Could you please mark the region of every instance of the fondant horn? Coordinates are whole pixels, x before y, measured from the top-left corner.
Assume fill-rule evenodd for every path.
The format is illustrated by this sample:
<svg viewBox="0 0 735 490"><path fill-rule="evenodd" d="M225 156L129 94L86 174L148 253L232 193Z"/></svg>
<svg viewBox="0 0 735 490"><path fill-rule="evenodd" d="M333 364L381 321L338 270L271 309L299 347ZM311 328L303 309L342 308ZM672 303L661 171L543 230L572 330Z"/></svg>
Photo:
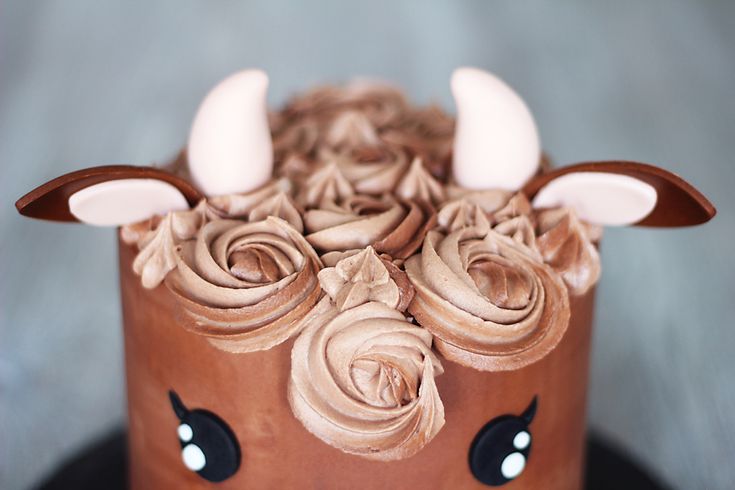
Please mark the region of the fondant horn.
<svg viewBox="0 0 735 490"><path fill-rule="evenodd" d="M529 426L534 419L537 408L537 396L534 397L530 404L521 416L526 422Z"/></svg>
<svg viewBox="0 0 735 490"><path fill-rule="evenodd" d="M188 413L188 410L183 403L180 398L172 389L168 392L170 400L173 410L178 418L181 419Z"/></svg>
<svg viewBox="0 0 735 490"><path fill-rule="evenodd" d="M208 196L248 192L265 184L272 177L273 157L272 143L267 115L266 100L268 77L262 70L245 70L229 76L212 89L204 99L193 121L188 144L188 160L190 172L195 184Z"/></svg>
<svg viewBox="0 0 735 490"><path fill-rule="evenodd" d="M496 189L517 190L537 172L541 154L539 136L532 114L520 96L504 82L490 73L474 68L463 67L456 70L452 75L451 86L457 107L457 123L454 142L453 171L455 181L461 186L474 189Z"/></svg>

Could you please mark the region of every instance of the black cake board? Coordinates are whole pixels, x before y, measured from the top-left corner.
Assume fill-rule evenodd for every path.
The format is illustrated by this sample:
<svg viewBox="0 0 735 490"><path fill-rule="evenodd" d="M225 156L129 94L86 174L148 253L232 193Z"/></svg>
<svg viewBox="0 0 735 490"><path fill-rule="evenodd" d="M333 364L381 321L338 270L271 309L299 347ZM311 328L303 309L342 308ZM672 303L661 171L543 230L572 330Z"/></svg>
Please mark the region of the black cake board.
<svg viewBox="0 0 735 490"><path fill-rule="evenodd" d="M77 454L73 455L37 488L41 490L96 490L100 489L113 490L127 490L126 472L127 474L126 433L123 429L117 429L105 437L100 439ZM598 435L593 433L588 436L586 466L586 490L664 490L669 488L651 474L622 450L616 447Z"/></svg>

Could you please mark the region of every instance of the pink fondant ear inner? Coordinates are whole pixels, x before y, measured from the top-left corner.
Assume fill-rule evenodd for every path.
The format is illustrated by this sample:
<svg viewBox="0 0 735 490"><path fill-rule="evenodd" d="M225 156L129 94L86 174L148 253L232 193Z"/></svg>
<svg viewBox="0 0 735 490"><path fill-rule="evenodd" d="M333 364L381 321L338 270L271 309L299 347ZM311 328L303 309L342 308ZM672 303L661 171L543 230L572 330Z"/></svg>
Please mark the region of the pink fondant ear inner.
<svg viewBox="0 0 735 490"><path fill-rule="evenodd" d="M537 193L532 203L535 208L567 207L574 209L579 218L590 223L609 226L621 226L635 223L646 217L655 207L657 199L656 190L648 184L627 175L597 172L579 172L566 174L549 182Z"/></svg>
<svg viewBox="0 0 735 490"><path fill-rule="evenodd" d="M101 226L119 226L138 222L156 215L164 215L169 212L188 209L189 205L181 192L175 187L169 183L153 179L122 179L99 183L76 192L69 197L69 210L80 221L86 224Z"/></svg>
<svg viewBox="0 0 735 490"><path fill-rule="evenodd" d="M608 161L577 164L553 170L532 179L523 190L536 207L569 206L574 208L583 220L604 225L617 225L630 224L638 226L665 227L691 226L709 221L716 213L714 206L695 188L676 175L663 169L647 164L623 161Z"/></svg>
<svg viewBox="0 0 735 490"><path fill-rule="evenodd" d="M71 196L81 190L100 183L124 179L151 179L169 184L174 187L183 195L188 206L195 206L203 197L202 193L185 180L168 172L152 167L141 167L125 165L112 165L83 169L63 175L38 187L19 199L16 203L16 207L21 214L28 217L55 221L70 222L80 221L69 209L69 200Z"/></svg>

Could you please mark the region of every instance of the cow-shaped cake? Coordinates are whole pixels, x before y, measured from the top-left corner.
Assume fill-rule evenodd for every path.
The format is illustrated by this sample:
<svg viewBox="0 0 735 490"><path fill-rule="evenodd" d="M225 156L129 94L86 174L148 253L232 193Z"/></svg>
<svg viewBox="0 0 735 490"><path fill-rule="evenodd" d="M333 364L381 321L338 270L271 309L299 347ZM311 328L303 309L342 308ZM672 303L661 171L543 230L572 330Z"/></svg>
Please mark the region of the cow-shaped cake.
<svg viewBox="0 0 735 490"><path fill-rule="evenodd" d="M128 399L131 480L133 488L205 488L212 482L234 488L466 488L506 485L510 488L572 489L581 486L589 349L595 285L600 273L598 246L602 226L687 226L706 222L716 214L712 205L692 186L663 169L635 162L592 162L551 169L542 153L535 122L523 100L501 80L479 69L460 68L450 83L457 105L457 122L436 108L413 108L390 86L360 83L316 90L269 115L266 106L267 76L259 70L242 71L224 80L206 96L193 122L187 149L168 167L104 166L69 173L39 187L16 202L19 212L30 217L119 227Z"/></svg>

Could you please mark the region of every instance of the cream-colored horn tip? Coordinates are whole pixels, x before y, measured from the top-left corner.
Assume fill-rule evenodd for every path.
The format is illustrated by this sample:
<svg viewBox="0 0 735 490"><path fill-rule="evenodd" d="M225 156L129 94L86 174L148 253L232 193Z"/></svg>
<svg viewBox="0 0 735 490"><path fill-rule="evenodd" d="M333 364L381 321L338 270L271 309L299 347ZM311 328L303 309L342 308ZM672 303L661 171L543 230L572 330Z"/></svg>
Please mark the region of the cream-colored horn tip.
<svg viewBox="0 0 735 490"><path fill-rule="evenodd" d="M266 89L269 83L269 79L267 73L260 69L246 69L235 73L227 78L235 78L241 82L247 81L251 84L253 88L259 88Z"/></svg>
<svg viewBox="0 0 735 490"><path fill-rule="evenodd" d="M247 69L235 73L224 79L208 93L201 104L192 124L188 145L188 158L190 173L196 185L208 196L247 192L259 187L272 178L272 143L268 125L266 103L268 76L264 71L257 69Z"/></svg>
<svg viewBox="0 0 735 490"><path fill-rule="evenodd" d="M452 92L455 97L471 96L481 96L489 87L494 85L509 89L506 83L496 76L486 71L472 67L460 67L455 69L451 77L451 86Z"/></svg>
<svg viewBox="0 0 735 490"><path fill-rule="evenodd" d="M476 189L495 189L518 190L537 171L540 155L540 143L536 126L532 114L520 96L506 83L491 73L475 68L463 67L455 70L451 78L451 87L457 106L457 121L453 152L453 176L460 186Z"/></svg>

